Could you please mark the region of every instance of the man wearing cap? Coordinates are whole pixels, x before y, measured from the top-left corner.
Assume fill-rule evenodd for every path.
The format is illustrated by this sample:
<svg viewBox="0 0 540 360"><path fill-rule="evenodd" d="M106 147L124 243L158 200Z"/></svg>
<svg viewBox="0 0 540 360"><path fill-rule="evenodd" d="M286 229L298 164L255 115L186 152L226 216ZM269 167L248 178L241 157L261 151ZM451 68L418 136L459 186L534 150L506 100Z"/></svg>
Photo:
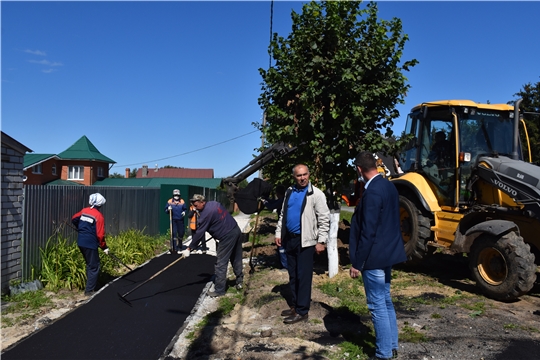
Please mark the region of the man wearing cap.
<svg viewBox="0 0 540 360"><path fill-rule="evenodd" d="M78 230L77 244L84 258L86 265L86 269L87 281L85 291L85 295L89 296L93 294L96 289L100 265L98 247L108 254L109 250L105 241L105 229L104 218L100 211L101 206L105 204L106 200L102 195L98 193L90 194L89 201L90 207L84 208L79 212L72 216L72 222Z"/></svg>
<svg viewBox="0 0 540 360"><path fill-rule="evenodd" d="M361 273L365 290L367 305L370 312L375 331L375 355L372 359L390 359L397 356L398 344L398 333L396 316L390 293L391 274L392 266L407 260L400 227L399 195L395 186L378 172L375 158L372 153L365 151L358 154L354 162L359 177L365 184L365 189L352 217L349 240L349 248L351 263L350 274L351 278L358 278Z"/></svg>
<svg viewBox="0 0 540 360"><path fill-rule="evenodd" d="M217 247L217 260L215 266L215 271L214 290L207 292L209 296L216 297L224 295L226 291L227 269L229 260L233 268L234 273L236 277L236 288L241 290L243 281L242 246L242 237L241 231L236 221L229 213L223 205L215 201L206 201L204 196L196 193L190 200L191 204L199 214L197 229L192 238L192 241L188 248L182 252L185 257L189 256L191 250L194 249L204 240L205 232L207 232L215 239L220 241Z"/></svg>
<svg viewBox="0 0 540 360"><path fill-rule="evenodd" d="M177 251L180 255L181 244L185 233L184 219L187 209L185 202L181 197L180 190L174 188L173 193L173 198L170 198L165 206L165 212L169 212L170 214L172 224L171 243L171 247L168 253L170 254Z"/></svg>

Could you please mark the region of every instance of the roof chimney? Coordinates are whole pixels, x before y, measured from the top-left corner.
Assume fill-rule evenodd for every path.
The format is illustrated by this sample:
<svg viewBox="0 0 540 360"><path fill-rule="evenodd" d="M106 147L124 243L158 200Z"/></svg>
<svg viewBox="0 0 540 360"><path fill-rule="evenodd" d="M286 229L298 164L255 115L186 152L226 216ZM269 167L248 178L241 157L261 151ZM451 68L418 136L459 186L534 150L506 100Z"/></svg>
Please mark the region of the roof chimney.
<svg viewBox="0 0 540 360"><path fill-rule="evenodd" d="M147 177L148 175L148 164L147 166L146 164L142 166L142 177Z"/></svg>
<svg viewBox="0 0 540 360"><path fill-rule="evenodd" d="M126 179L130 177L130 168L126 168L125 171L125 177Z"/></svg>

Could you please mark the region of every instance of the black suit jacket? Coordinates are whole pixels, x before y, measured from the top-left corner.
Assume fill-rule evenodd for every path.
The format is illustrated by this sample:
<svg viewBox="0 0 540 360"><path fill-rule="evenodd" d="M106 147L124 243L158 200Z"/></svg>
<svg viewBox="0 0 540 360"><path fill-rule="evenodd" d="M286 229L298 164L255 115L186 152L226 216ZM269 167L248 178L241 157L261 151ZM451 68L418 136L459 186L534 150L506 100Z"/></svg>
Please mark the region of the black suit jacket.
<svg viewBox="0 0 540 360"><path fill-rule="evenodd" d="M394 185L382 176L379 175L373 178L363 193L361 201L356 208L352 218L350 233L349 251L352 265L358 270L381 269L407 260L400 227L399 195Z"/></svg>

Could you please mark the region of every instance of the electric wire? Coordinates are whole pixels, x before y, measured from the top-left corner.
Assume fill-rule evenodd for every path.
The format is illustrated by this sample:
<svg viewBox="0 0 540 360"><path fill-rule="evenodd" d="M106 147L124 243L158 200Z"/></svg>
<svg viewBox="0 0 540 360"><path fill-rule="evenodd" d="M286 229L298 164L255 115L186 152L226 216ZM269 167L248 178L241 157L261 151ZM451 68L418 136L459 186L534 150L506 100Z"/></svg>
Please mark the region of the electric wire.
<svg viewBox="0 0 540 360"><path fill-rule="evenodd" d="M210 148L229 142L237 139L254 133L259 131L260 130L255 130L250 132L249 132L227 140L217 143L204 147L186 152L179 154L171 156L158 159L151 160L140 162L130 164L120 165L115 165L113 166L121 167L137 165L141 164L157 162L159 161L173 158L190 154L204 150Z"/></svg>

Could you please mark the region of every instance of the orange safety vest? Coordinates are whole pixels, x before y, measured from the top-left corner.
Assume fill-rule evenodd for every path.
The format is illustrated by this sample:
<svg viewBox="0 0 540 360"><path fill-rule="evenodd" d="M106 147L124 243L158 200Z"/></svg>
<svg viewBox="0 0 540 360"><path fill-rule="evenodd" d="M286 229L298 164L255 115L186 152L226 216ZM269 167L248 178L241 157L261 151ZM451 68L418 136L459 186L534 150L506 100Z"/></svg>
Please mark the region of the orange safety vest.
<svg viewBox="0 0 540 360"><path fill-rule="evenodd" d="M193 216L190 218L189 223L189 228L192 230L196 230L197 226L197 220L199 215L198 212L194 211ZM193 207L190 207L191 212L192 211L194 210Z"/></svg>

